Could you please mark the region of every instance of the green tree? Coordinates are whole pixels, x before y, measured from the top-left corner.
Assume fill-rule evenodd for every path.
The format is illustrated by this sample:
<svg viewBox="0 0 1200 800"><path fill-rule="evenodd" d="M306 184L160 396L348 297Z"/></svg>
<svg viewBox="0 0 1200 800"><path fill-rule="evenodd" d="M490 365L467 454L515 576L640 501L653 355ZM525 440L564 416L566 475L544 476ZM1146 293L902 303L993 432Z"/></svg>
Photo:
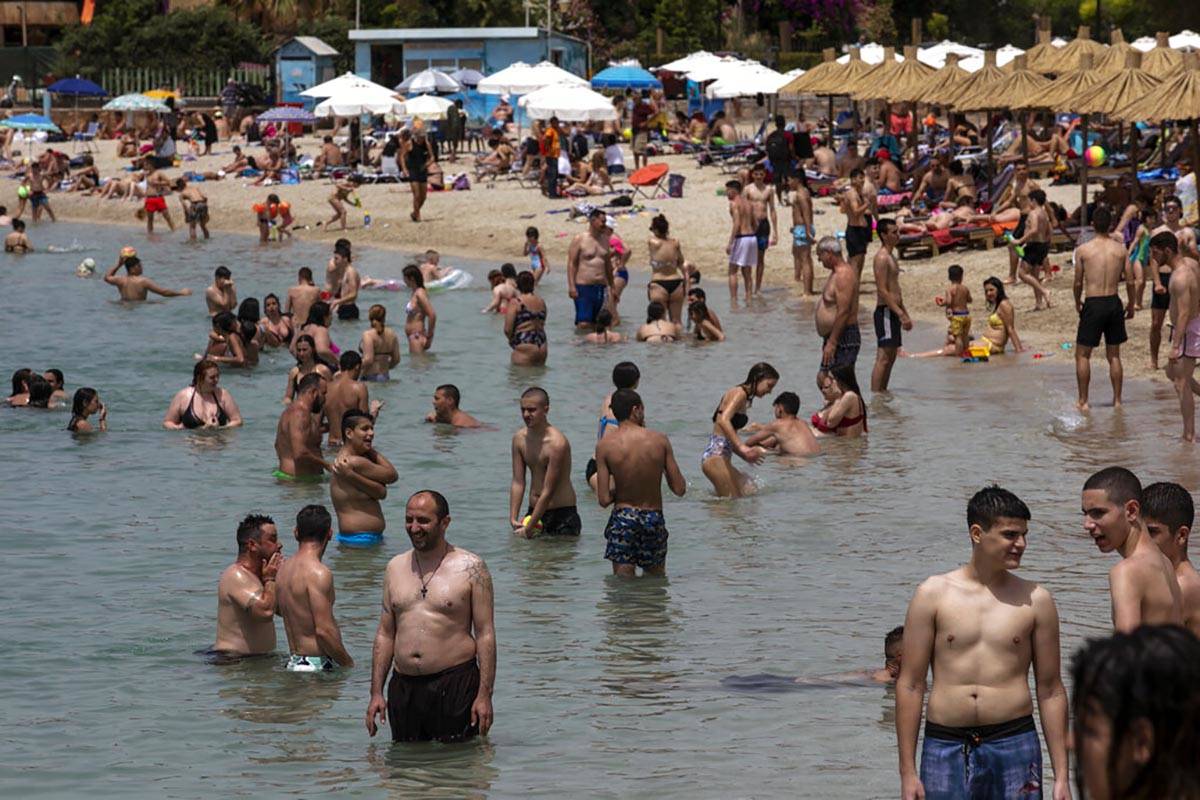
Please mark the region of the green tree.
<svg viewBox="0 0 1200 800"><path fill-rule="evenodd" d="M663 29L668 52L690 52L698 49L713 48L719 44L720 34L718 22L722 7L720 0L660 0L652 18L653 25Z"/></svg>

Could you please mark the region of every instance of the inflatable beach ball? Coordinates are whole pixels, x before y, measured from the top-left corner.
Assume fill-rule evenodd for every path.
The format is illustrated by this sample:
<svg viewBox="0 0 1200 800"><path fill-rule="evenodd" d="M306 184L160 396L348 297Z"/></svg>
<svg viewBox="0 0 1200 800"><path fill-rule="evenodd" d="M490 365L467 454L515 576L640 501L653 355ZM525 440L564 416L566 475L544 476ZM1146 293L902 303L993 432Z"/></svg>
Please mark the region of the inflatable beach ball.
<svg viewBox="0 0 1200 800"><path fill-rule="evenodd" d="M1085 152L1084 156L1086 164L1090 167L1099 167L1103 166L1106 160L1106 152L1103 147L1096 145L1091 145Z"/></svg>

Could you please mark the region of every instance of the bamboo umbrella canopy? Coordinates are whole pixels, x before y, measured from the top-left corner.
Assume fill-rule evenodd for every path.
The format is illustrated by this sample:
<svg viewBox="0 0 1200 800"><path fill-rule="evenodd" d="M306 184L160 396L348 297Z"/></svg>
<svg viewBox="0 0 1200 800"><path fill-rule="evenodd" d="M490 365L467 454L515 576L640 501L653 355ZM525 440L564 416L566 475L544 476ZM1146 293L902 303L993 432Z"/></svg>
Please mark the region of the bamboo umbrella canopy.
<svg viewBox="0 0 1200 800"><path fill-rule="evenodd" d="M1090 26L1082 25L1078 27L1077 37L1059 50L1057 59L1054 63L1055 67L1054 73L1058 74L1079 69L1082 55L1090 54L1093 64L1098 63L1106 55L1108 48L1104 45L1091 39Z"/></svg>
<svg viewBox="0 0 1200 800"><path fill-rule="evenodd" d="M810 87L820 85L831 70L840 69L842 65L837 64L835 59L836 55L834 48L830 47L822 51L823 61L803 74L795 78L780 88L779 94L796 94L813 93Z"/></svg>
<svg viewBox="0 0 1200 800"><path fill-rule="evenodd" d="M1184 69L1145 95L1113 113L1113 117L1128 122L1145 121L1154 122L1187 119L1191 138L1193 164L1200 164L1200 138L1197 131L1197 121L1200 117L1200 53L1190 52L1184 55Z"/></svg>
<svg viewBox="0 0 1200 800"><path fill-rule="evenodd" d="M1026 67L1026 55L1018 55L1013 62L1015 66L1012 71L996 84L980 87L975 92L961 96L955 105L961 110L986 110L1000 108L1026 108L1030 98L1051 85L1051 80Z"/></svg>
<svg viewBox="0 0 1200 800"><path fill-rule="evenodd" d="M1180 66L1182 62L1182 54L1178 51L1171 48L1169 44L1169 33L1159 31L1156 35L1156 47L1142 55L1141 69L1146 73L1160 80Z"/></svg>
<svg viewBox="0 0 1200 800"><path fill-rule="evenodd" d="M1054 110L1062 108L1072 98L1080 95L1093 88L1106 79L1099 70L1093 69L1091 53L1081 54L1079 68L1073 71L1064 73L1030 98L1022 107L1031 108L1043 108Z"/></svg>
<svg viewBox="0 0 1200 800"><path fill-rule="evenodd" d="M904 62L892 62L891 72L881 81L872 81L871 85L853 94L856 100L885 100L891 102L915 102L938 71L918 60L916 46L905 46L904 51Z"/></svg>
<svg viewBox="0 0 1200 800"><path fill-rule="evenodd" d="M945 65L933 74L920 93L915 99L920 102L935 104L942 103L951 92L957 90L971 74L958 65L960 57L958 53L949 53L946 57Z"/></svg>
<svg viewBox="0 0 1200 800"><path fill-rule="evenodd" d="M1051 34L1049 30L1039 30L1037 34L1037 43L1026 52L1026 68L1039 73L1055 73L1060 53L1060 49L1051 43ZM1004 68L1008 70L1015 69L1012 61Z"/></svg>
<svg viewBox="0 0 1200 800"><path fill-rule="evenodd" d="M1134 50L1133 46L1124 40L1123 32L1117 27L1110 35L1110 45L1103 57L1093 63L1096 71L1105 74L1118 72L1124 68L1126 63L1126 54Z"/></svg>
<svg viewBox="0 0 1200 800"><path fill-rule="evenodd" d="M873 89L880 83L890 81L891 77L902 62L896 55L895 48L890 46L884 48L883 62L870 68L865 72L861 72L858 76L842 81L842 92L856 98L858 92Z"/></svg>
<svg viewBox="0 0 1200 800"><path fill-rule="evenodd" d="M938 102L959 108L959 97L966 97L984 89L993 86L1003 80L1007 74L996 65L996 50L986 50L984 56L984 66L979 70L970 74L955 87L948 88L945 95L938 98L923 97L927 102Z"/></svg>
<svg viewBox="0 0 1200 800"><path fill-rule="evenodd" d="M830 122L828 140L831 144L833 140L833 97L849 94L849 85L860 77L876 68L862 60L860 49L852 46L849 50L849 60L844 65L835 61L824 62L780 89L780 93L810 94L829 97L828 113ZM832 49L827 49L828 55L832 57L833 53Z"/></svg>

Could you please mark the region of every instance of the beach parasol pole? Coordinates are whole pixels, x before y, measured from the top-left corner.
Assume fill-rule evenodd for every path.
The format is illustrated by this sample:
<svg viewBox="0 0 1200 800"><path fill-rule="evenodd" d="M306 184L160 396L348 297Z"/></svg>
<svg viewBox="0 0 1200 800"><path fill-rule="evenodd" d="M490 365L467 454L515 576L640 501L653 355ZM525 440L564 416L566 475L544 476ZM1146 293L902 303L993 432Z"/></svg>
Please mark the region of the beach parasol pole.
<svg viewBox="0 0 1200 800"><path fill-rule="evenodd" d="M1088 128L1089 114L1082 114L1082 140L1081 147L1083 151L1081 154L1082 168L1081 173L1081 204L1080 208L1081 214L1081 227L1086 227L1088 223L1087 194L1088 178L1088 166L1086 154L1088 147Z"/></svg>
<svg viewBox="0 0 1200 800"><path fill-rule="evenodd" d="M834 149L833 143L834 127L833 102L833 95L829 95L828 100L828 119L829 123L827 139L827 145L831 150Z"/></svg>

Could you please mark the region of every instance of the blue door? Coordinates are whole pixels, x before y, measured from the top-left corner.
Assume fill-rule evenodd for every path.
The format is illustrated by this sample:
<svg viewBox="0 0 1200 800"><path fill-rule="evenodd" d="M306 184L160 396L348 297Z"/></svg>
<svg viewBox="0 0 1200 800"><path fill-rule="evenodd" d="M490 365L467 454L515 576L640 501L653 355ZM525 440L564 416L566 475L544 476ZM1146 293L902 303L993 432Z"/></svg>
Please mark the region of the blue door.
<svg viewBox="0 0 1200 800"><path fill-rule="evenodd" d="M279 82L283 102L298 103L304 103L306 107L312 108L312 99L299 96L301 92L316 85L314 64L312 58L282 58L279 62Z"/></svg>

